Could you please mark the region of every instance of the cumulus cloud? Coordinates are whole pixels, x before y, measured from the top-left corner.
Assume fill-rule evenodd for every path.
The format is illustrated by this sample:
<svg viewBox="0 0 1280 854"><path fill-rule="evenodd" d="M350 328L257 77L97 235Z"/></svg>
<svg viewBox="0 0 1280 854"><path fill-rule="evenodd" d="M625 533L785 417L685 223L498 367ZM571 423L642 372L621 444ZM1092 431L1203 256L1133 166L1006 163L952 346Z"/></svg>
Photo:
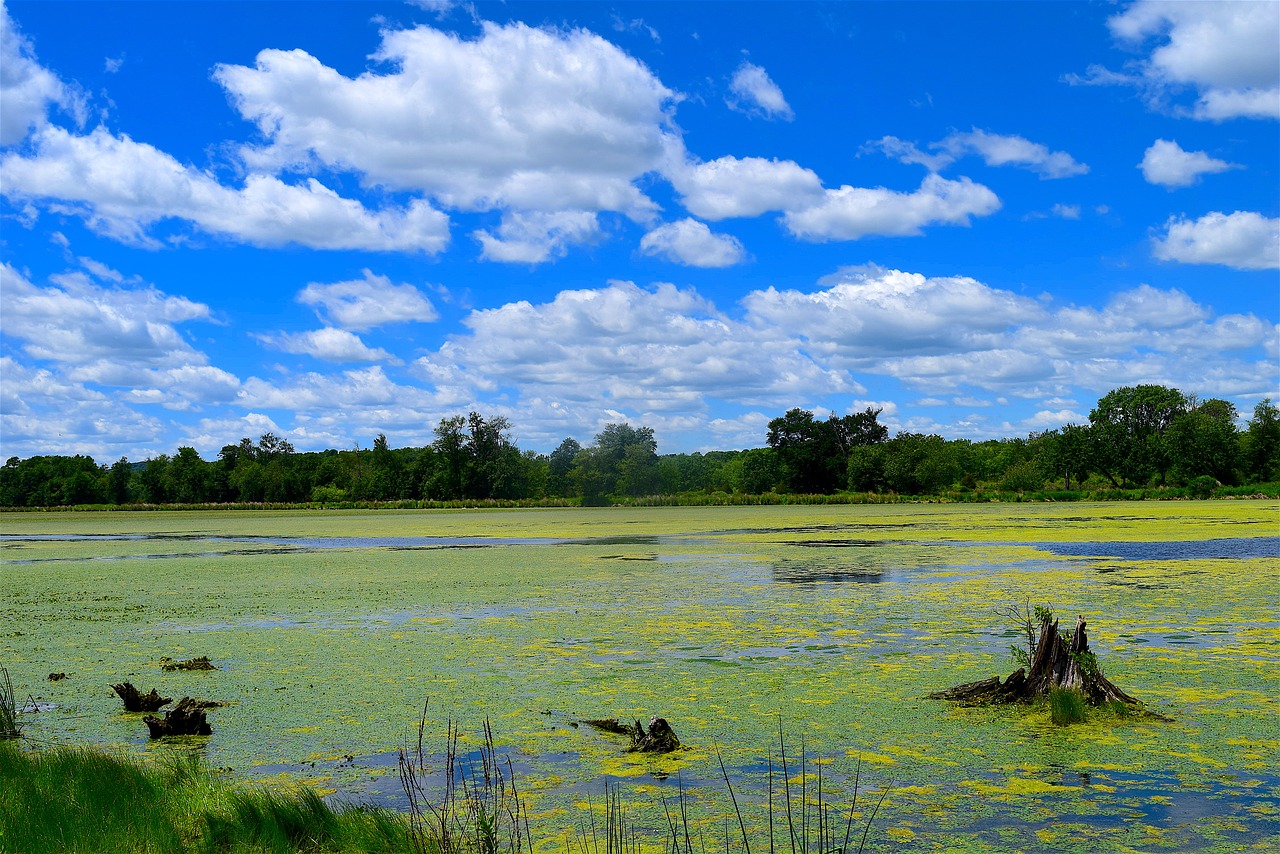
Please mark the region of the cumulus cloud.
<svg viewBox="0 0 1280 854"><path fill-rule="evenodd" d="M1231 163L1213 158L1203 151L1188 152L1182 149L1175 140L1158 139L1145 152L1139 167L1147 181L1170 189L1189 186L1198 182L1201 175L1219 173L1234 168Z"/></svg>
<svg viewBox="0 0 1280 854"><path fill-rule="evenodd" d="M0 303L3 307L4 334L22 341L24 351L33 358L67 364L90 364L103 359L129 365L166 365L176 361L202 363L206 360L183 337L176 325L188 321L209 319L209 306L163 293L154 288L101 288L82 272L58 276L54 287L38 287L8 263L0 263Z"/></svg>
<svg viewBox="0 0 1280 854"><path fill-rule="evenodd" d="M99 128L82 137L52 126L35 134L36 152L28 157L13 152L0 159L1 192L12 199L43 199L58 211L79 213L98 231L127 242L156 245L147 230L158 221L173 218L189 221L208 233L267 247L294 243L321 249L356 249L438 253L448 244L448 218L420 199L403 208L372 212L356 201L343 198L314 179L293 186L266 174L250 174L240 190L224 187L208 174L184 165L152 146Z"/></svg>
<svg viewBox="0 0 1280 854"><path fill-rule="evenodd" d="M1153 251L1156 258L1190 264L1216 264L1244 270L1280 269L1280 219L1263 217L1260 213L1236 211L1230 214L1212 212L1194 220L1172 216L1166 224L1164 236L1153 240Z"/></svg>
<svg viewBox="0 0 1280 854"><path fill-rule="evenodd" d="M597 214L589 211L567 211L535 212L511 212L504 215L495 235L487 230L476 230L472 236L482 244L482 257L487 260L510 263L538 264L554 258L564 257L571 246L589 244L601 238L602 234Z"/></svg>
<svg viewBox="0 0 1280 854"><path fill-rule="evenodd" d="M284 333L256 336L267 346L289 353L305 355L330 362L399 362L389 352L380 348L370 348L355 334L346 330L327 327L322 329L295 333Z"/></svg>
<svg viewBox="0 0 1280 854"><path fill-rule="evenodd" d="M743 60L734 73L730 85L730 96L727 100L728 105L733 109L749 114L771 119L779 118L790 121L795 117L793 111L787 102L781 90L762 67Z"/></svg>
<svg viewBox="0 0 1280 854"><path fill-rule="evenodd" d="M741 317L728 316L694 290L663 284L647 289L622 281L597 289L564 291L546 303L517 302L471 314L468 329L411 366L440 399L465 400L497 395L534 434L553 439L557 426L578 429L599 419L642 419L644 423L705 427L705 413L716 401L771 410L839 395L861 400L871 382L894 381L927 398L954 397L974 408L1012 398L1041 400L1043 411L1060 410L1083 389L1099 393L1121 385L1158 381L1216 396L1266 388L1273 372L1265 360L1247 361L1234 355L1264 349L1277 334L1276 325L1250 315L1218 315L1180 291L1143 286L1116 294L1101 306L1056 306L964 277L936 277L879 268L849 268L821 281L815 291L764 289L750 292L741 303ZM1007 425L973 423L960 429L966 435L1009 435ZM746 423L730 419L727 436Z"/></svg>
<svg viewBox="0 0 1280 854"><path fill-rule="evenodd" d="M782 161L753 157L741 158L726 156L705 163L691 164L672 170L671 179L686 209L697 216L714 221L734 217L754 217L769 211L799 210L820 202L823 196L822 181L813 171L802 167L792 161Z"/></svg>
<svg viewBox="0 0 1280 854"><path fill-rule="evenodd" d="M407 284L394 285L385 275L376 275L366 268L363 272L363 278L327 284L309 283L297 296L298 302L316 308L319 316L346 330L366 331L384 325L408 322L432 322L438 319L438 314L430 300L416 288Z"/></svg>
<svg viewBox="0 0 1280 854"><path fill-rule="evenodd" d="M49 105L58 105L82 122L84 114L84 103L78 92L65 84L37 62L31 43L20 32L4 4L0 4L0 103L4 103L0 115L0 145L11 145L22 141L31 129L46 125Z"/></svg>
<svg viewBox="0 0 1280 854"><path fill-rule="evenodd" d="M763 333L725 317L695 291L663 283L648 291L629 282L614 282L600 289L561 291L551 303L535 304L523 301L473 313L466 322L471 334L456 337L415 365L420 374L439 387L483 377L500 387L519 386L528 397L557 400L572 408L589 400L595 407L642 413L704 413L709 399L728 400L740 405L766 401L776 404L821 390L833 392L861 389L843 371L823 369L784 336Z"/></svg>
<svg viewBox="0 0 1280 854"><path fill-rule="evenodd" d="M807 209L787 212L783 218L784 226L796 237L810 241L853 240L872 235L893 236L919 235L924 226L933 224L968 225L972 216L986 216L1000 209L1000 201L991 190L966 178L954 181L930 173L915 192L905 193L883 188L857 188L846 185L839 189L826 191L823 201Z"/></svg>
<svg viewBox="0 0 1280 854"><path fill-rule="evenodd" d="M940 171L966 156L973 154L980 155L988 166L1012 166L1034 172L1044 179L1058 179L1086 174L1089 170L1088 165L1077 162L1068 152L1051 150L1043 144L1033 142L1021 136L994 134L975 128L969 132L953 132L942 140L928 144L929 152L921 150L916 144L889 135L867 146L902 162L923 165L931 171Z"/></svg>
<svg viewBox="0 0 1280 854"><path fill-rule="evenodd" d="M1234 118L1280 118L1280 40L1275 36L1280 29L1280 3L1249 0L1219 0L1215 2L1173 2L1169 0L1141 0L1107 21L1113 36L1133 46L1158 44L1131 74L1111 72L1098 67L1090 68L1088 75L1075 81L1106 84L1121 83L1143 86L1153 104L1162 106L1173 100L1181 90L1189 89L1196 94L1194 105L1176 110L1201 120L1221 121Z"/></svg>
<svg viewBox="0 0 1280 854"><path fill-rule="evenodd" d="M641 252L693 267L715 268L732 266L742 262L746 255L743 245L733 236L713 234L707 225L691 218L661 225L644 235L640 243Z"/></svg>
<svg viewBox="0 0 1280 854"><path fill-rule="evenodd" d="M469 40L425 26L382 32L382 44L373 56L384 68L348 78L304 51L263 50L252 67L220 64L213 73L244 118L256 123L268 143L243 152L248 163L267 170L316 162L330 168L360 173L367 183L428 194L447 206L469 210L493 209L617 211L640 219L652 215L655 206L631 181L659 167L671 149L682 147L667 113L675 97L645 66L609 42L585 30L558 30L485 23L479 37Z"/></svg>

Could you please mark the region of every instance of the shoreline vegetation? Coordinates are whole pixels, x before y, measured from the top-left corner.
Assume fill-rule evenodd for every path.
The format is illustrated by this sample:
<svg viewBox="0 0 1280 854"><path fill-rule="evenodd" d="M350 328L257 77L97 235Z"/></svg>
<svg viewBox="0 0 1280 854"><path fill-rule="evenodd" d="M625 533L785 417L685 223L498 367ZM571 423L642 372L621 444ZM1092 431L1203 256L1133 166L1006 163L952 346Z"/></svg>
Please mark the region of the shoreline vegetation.
<svg viewBox="0 0 1280 854"><path fill-rule="evenodd" d="M509 507L635 506L898 503L904 501L1091 501L1280 495L1280 410L1268 398L1259 402L1244 427L1233 403L1217 399L1200 400L1170 387L1146 385L1113 390L1098 401L1086 424L1071 424L1017 438L976 441L901 431L891 438L877 408L824 418L797 407L769 421L765 447L659 455L654 429L625 423L607 424L586 447L569 437L547 455L518 447L509 419L475 412L441 419L426 446L392 448L386 434L376 435L370 448L297 452L288 440L271 433L224 446L213 461L204 459L192 446L137 462L124 458L103 466L87 455L11 457L0 467L0 507L290 509Z"/></svg>
<svg viewBox="0 0 1280 854"><path fill-rule="evenodd" d="M613 496L607 504L587 505L579 498L547 498L419 500L409 499L278 502L227 502L91 504L32 506L0 506L0 512L17 513L68 512L235 511L520 509L598 507L677 507L919 504L1020 503L1220 500L1280 500L1280 481L1234 486L1217 485L1206 492L1194 486L1180 487L1161 486L1136 489L1095 489L1016 492L994 489L954 490L933 494L912 495L852 492L822 494L693 492L667 495Z"/></svg>

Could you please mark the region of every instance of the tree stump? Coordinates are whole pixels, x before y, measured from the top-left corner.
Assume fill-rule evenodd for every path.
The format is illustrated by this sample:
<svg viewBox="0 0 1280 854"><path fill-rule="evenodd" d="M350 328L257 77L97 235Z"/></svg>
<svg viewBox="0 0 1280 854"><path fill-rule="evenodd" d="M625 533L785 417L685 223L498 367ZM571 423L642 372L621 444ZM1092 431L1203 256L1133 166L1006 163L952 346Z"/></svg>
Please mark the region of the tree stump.
<svg viewBox="0 0 1280 854"><path fill-rule="evenodd" d="M628 736L631 742L628 752L667 753L679 749L681 744L673 729L664 718L653 716L647 731L641 721L637 720L633 725L620 723L616 718L606 719L586 719L583 723L609 733Z"/></svg>
<svg viewBox="0 0 1280 854"><path fill-rule="evenodd" d="M148 726L151 739L174 735L210 735L212 730L207 721L205 712L197 702L188 697L183 697L174 709L166 712L163 719L153 715L147 715L143 720Z"/></svg>
<svg viewBox="0 0 1280 854"><path fill-rule="evenodd" d="M141 694L129 681L119 684L114 684L110 687L121 697L126 712L155 712L172 701L172 698L161 697L154 688L147 694Z"/></svg>
<svg viewBox="0 0 1280 854"><path fill-rule="evenodd" d="M1028 668L1016 670L1003 682L996 676L929 694L930 698L956 701L964 705L979 705L1029 702L1038 697L1046 697L1053 688L1069 688L1078 690L1090 705L1099 706L1113 701L1155 717L1162 717L1148 710L1137 700L1113 684L1104 676L1095 656L1089 649L1084 618L1079 617L1073 632L1066 638L1060 633L1056 619L1042 623L1040 636Z"/></svg>

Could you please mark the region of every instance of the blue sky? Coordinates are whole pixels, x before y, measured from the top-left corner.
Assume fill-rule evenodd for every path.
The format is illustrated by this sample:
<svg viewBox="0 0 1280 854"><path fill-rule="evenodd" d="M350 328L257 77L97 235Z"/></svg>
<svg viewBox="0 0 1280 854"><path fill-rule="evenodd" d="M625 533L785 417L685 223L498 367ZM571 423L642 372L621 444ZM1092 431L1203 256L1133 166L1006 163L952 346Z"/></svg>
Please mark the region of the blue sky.
<svg viewBox="0 0 1280 854"><path fill-rule="evenodd" d="M428 444L440 418L473 410L509 417L520 447L548 452L568 435L585 442L611 421L654 427L662 453L762 446L769 420L796 406L840 414L875 405L889 428L975 439L1018 436L1083 420L1109 389L1150 382L1232 401L1246 417L1263 397L1280 398L1280 3L833 3L67 3L44 0L4 5L0 133L0 457L67 452L138 460L189 445L211 460L223 445L274 431L302 450L367 446L382 432L393 447Z"/></svg>

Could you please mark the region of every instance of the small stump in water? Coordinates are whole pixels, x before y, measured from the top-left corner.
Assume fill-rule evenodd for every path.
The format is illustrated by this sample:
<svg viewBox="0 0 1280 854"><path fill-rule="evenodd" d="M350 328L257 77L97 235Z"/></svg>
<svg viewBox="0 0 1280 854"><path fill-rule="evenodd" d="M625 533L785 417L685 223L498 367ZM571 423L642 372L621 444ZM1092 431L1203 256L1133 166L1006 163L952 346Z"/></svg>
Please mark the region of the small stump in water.
<svg viewBox="0 0 1280 854"><path fill-rule="evenodd" d="M204 671L219 670L216 666L212 664L207 656L203 656L176 662L172 659L168 657L162 657L159 662L163 671L175 671L179 670L192 671Z"/></svg>
<svg viewBox="0 0 1280 854"><path fill-rule="evenodd" d="M163 720L155 715L147 715L143 720L148 725L151 739L174 735L210 735L212 730L207 721L205 711L200 707L200 703L188 697L183 697L175 708L165 713Z"/></svg>
<svg viewBox="0 0 1280 854"><path fill-rule="evenodd" d="M582 722L605 732L629 736L631 743L628 752L661 753L669 753L680 748L681 744L669 723L663 718L655 716L651 720L648 731L638 719L633 725L622 724L616 719L590 719Z"/></svg>
<svg viewBox="0 0 1280 854"><path fill-rule="evenodd" d="M129 681L111 686L121 699L127 712L156 712L163 706L172 702L172 698L160 696L154 687L148 694L142 694Z"/></svg>
<svg viewBox="0 0 1280 854"><path fill-rule="evenodd" d="M998 676L957 686L930 694L929 698L953 700L965 705L981 705L1029 702L1038 697L1048 697L1053 689L1070 689L1078 691L1089 705L1120 704L1128 710L1167 720L1144 707L1142 703L1113 684L1104 676L1094 654L1089 650L1085 622L1082 617L1077 620L1075 631L1065 638L1059 631L1057 619L1042 623L1040 636L1028 668L1019 668L1002 682Z"/></svg>

